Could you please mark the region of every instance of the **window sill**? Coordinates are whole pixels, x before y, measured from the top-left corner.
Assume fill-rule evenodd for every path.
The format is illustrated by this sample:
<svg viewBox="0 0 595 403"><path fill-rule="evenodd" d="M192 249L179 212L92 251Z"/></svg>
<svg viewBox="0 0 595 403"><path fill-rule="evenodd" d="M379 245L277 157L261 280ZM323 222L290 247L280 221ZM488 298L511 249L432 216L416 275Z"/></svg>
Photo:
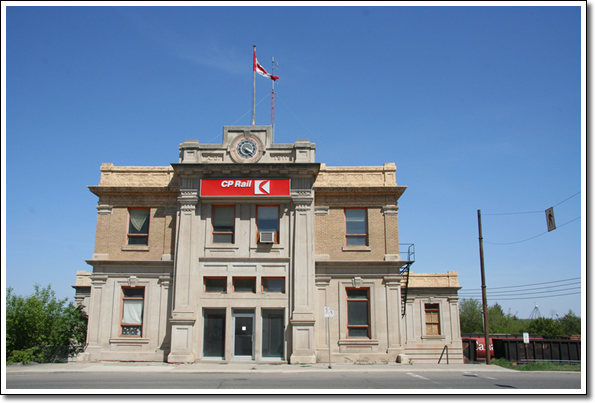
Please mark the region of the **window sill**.
<svg viewBox="0 0 595 403"><path fill-rule="evenodd" d="M354 338L352 339L342 339L338 341L338 345L340 346L345 345L357 346L378 345L379 341L376 339L368 339L360 338L362 339Z"/></svg>
<svg viewBox="0 0 595 403"><path fill-rule="evenodd" d="M421 338L424 339L429 339L440 340L445 339L445 336L443 335L422 335Z"/></svg>
<svg viewBox="0 0 595 403"><path fill-rule="evenodd" d="M126 246L122 246L121 250L124 251L149 251L150 249L151 248L147 245L124 245Z"/></svg>
<svg viewBox="0 0 595 403"><path fill-rule="evenodd" d="M221 244L207 244L205 247L205 249L239 249L239 245L233 244L219 243Z"/></svg>
<svg viewBox="0 0 595 403"><path fill-rule="evenodd" d="M116 338L112 338L109 340L110 344L147 344L149 343L149 339L136 336L121 336Z"/></svg>
<svg viewBox="0 0 595 403"><path fill-rule="evenodd" d="M349 246L344 246L342 247L342 251L347 252L367 252L371 251L371 247L370 246L362 245L353 245Z"/></svg>

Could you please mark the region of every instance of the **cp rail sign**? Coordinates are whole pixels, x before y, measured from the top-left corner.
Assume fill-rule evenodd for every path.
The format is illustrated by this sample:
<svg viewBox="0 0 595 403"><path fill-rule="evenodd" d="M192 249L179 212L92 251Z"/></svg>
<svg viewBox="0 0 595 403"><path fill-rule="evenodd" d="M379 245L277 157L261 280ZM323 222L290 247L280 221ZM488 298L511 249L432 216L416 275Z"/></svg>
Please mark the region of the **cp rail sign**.
<svg viewBox="0 0 595 403"><path fill-rule="evenodd" d="M200 197L259 197L282 196L290 196L290 179L202 179L200 189Z"/></svg>

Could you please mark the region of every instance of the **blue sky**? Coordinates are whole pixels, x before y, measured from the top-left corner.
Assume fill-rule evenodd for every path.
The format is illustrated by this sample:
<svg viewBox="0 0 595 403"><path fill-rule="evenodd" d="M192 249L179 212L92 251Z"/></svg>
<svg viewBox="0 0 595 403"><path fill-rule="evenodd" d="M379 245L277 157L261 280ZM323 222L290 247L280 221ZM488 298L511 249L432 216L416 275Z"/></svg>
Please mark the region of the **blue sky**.
<svg viewBox="0 0 595 403"><path fill-rule="evenodd" d="M497 302L508 312L529 318L536 303L545 317L581 312L581 285L585 296L584 259L585 207L584 166L584 95L581 91L582 53L581 3L563 7L15 7L6 7L4 157L4 283L23 296L32 292L35 283L52 285L59 297L72 299L76 270L92 270L86 262L93 254L98 199L85 187L99 184L101 163L129 166L166 166L178 160L178 145L186 139L197 139L202 143L221 143L223 125L251 125L252 91L252 45L256 45L259 62L269 70L273 56L277 62L275 142L288 144L305 137L317 144L317 161L336 166L397 164L397 184L409 186L399 202L400 242L416 244L416 260L411 271L418 273L458 271L462 298L480 294L480 276L477 210L482 210L485 263L489 305ZM270 125L270 80L256 77L256 125ZM555 205L557 229L547 234L544 210Z"/></svg>

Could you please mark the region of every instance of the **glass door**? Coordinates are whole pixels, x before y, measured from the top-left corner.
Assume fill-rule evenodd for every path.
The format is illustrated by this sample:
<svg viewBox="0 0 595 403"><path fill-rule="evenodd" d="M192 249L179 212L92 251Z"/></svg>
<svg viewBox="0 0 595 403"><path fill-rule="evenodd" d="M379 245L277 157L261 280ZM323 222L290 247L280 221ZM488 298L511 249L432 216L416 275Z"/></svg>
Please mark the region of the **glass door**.
<svg viewBox="0 0 595 403"><path fill-rule="evenodd" d="M233 343L234 347L233 352L233 357L241 359L254 359L254 323L255 317L254 313L235 313L234 311L233 317L234 339Z"/></svg>

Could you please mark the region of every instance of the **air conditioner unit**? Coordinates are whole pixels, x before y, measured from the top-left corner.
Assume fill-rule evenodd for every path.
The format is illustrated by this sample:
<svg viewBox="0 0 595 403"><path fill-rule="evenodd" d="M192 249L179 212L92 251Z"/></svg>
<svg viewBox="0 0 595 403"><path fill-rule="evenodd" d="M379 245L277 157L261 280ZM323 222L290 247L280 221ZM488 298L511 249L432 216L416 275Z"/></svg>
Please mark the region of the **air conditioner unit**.
<svg viewBox="0 0 595 403"><path fill-rule="evenodd" d="M275 239L275 232L260 232L259 244L260 243L274 243Z"/></svg>

